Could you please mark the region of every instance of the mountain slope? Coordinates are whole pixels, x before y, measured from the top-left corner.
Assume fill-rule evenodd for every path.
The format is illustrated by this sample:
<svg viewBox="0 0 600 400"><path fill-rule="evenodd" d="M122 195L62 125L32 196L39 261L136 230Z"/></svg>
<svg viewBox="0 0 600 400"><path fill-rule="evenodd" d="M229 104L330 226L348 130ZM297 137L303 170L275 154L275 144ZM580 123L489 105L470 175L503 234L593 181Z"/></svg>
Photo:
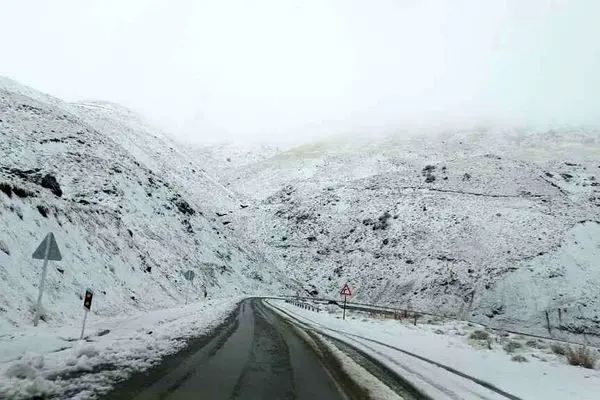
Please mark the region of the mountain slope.
<svg viewBox="0 0 600 400"><path fill-rule="evenodd" d="M82 110L83 106L68 104L2 78L0 85L0 217L2 228L0 235L0 327L28 325L33 315L42 262L31 259L31 253L48 232L54 232L64 257L62 262L50 264L44 296L44 320L52 324L79 317L82 293L88 286L96 291L93 312L102 315L115 315L121 312L152 309L175 304L200 294L204 284L211 296L226 296L232 293L276 292L285 287L281 276L257 253L242 246L213 215L207 201L218 188L212 187L209 195L197 199L193 190L186 190L193 182L169 173L167 164L178 160L162 158L167 149L141 128L136 128L137 119L104 113L102 121ZM145 158L132 147L123 146L124 141L143 143L154 156ZM197 272L193 285L183 279L182 272L189 269ZM123 127L126 119L132 120L130 129L119 132L122 141L115 140L116 127Z"/></svg>
<svg viewBox="0 0 600 400"><path fill-rule="evenodd" d="M323 142L286 151L237 171L239 179L233 189L248 196L254 194L255 210L239 221L250 237L265 237L264 251L279 254L278 264L306 286L307 291L335 297L346 280L354 287L357 300L468 317L497 326L527 329L538 332L546 329L546 310L553 326L565 332L600 334L600 304L594 288L600 284L598 265L600 258L600 134L595 130L566 130L559 131L458 132L412 138L392 137L369 140Z"/></svg>

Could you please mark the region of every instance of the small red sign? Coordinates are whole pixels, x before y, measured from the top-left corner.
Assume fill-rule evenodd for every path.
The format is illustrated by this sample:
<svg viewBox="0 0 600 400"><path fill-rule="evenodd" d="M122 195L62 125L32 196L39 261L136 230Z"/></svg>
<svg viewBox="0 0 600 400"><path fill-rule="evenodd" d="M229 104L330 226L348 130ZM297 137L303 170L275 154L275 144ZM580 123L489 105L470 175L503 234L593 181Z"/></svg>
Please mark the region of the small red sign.
<svg viewBox="0 0 600 400"><path fill-rule="evenodd" d="M342 295L347 296L351 296L352 294L351 290L348 285L349 284L345 284L340 293Z"/></svg>

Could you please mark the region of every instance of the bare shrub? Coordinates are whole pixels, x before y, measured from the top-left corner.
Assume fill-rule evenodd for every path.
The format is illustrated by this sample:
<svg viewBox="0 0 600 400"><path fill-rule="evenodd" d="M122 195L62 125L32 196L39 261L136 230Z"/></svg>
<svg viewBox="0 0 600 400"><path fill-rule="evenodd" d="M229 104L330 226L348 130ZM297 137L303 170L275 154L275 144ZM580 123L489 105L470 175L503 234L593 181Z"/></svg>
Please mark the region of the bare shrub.
<svg viewBox="0 0 600 400"><path fill-rule="evenodd" d="M527 358L521 355L516 355L511 358L512 361L519 362L519 363L528 362Z"/></svg>
<svg viewBox="0 0 600 400"><path fill-rule="evenodd" d="M559 344L556 343L551 345L551 349L553 353L559 355L563 356L566 355L566 348L563 346Z"/></svg>
<svg viewBox="0 0 600 400"><path fill-rule="evenodd" d="M515 341L511 341L504 346L504 350L508 353L511 354L518 350L522 348L524 346L520 343Z"/></svg>
<svg viewBox="0 0 600 400"><path fill-rule="evenodd" d="M470 334L469 338L475 340L483 340L487 341L490 337L489 333L481 330L476 330Z"/></svg>
<svg viewBox="0 0 600 400"><path fill-rule="evenodd" d="M544 349L547 347L543 342L539 340L531 339L532 340L528 340L525 344L527 346L536 349Z"/></svg>
<svg viewBox="0 0 600 400"><path fill-rule="evenodd" d="M598 354L594 354L594 352L588 348L583 346L576 347L578 348L569 347L567 348L566 355L567 360L570 365L579 366L590 369L594 369L595 365L599 358Z"/></svg>

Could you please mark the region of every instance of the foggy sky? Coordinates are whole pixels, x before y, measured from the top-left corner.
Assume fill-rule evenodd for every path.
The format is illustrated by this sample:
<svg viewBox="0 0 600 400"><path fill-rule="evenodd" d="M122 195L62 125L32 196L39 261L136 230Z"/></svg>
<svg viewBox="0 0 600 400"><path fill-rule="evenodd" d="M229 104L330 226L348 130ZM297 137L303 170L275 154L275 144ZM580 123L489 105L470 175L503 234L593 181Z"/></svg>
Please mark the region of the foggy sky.
<svg viewBox="0 0 600 400"><path fill-rule="evenodd" d="M248 140L272 141L351 131L388 129L405 124L459 125L496 123L525 124L596 124L600 122L600 0L364 0L246 1L138 0L66 1L0 0L0 74L69 101L96 99L117 102L136 110L185 139L197 141Z"/></svg>

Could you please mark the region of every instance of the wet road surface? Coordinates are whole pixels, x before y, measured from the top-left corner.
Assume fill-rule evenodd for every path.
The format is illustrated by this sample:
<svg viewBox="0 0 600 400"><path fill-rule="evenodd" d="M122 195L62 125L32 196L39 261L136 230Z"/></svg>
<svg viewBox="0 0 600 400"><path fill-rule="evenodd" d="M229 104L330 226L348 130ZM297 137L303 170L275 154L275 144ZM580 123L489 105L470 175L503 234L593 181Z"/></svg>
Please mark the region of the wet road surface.
<svg viewBox="0 0 600 400"><path fill-rule="evenodd" d="M217 399L344 399L338 387L311 347L286 323L258 300L247 300L242 303L237 319L232 319L229 325L221 330L201 348L180 360L160 377L148 377L157 381L146 382L146 387L129 397L139 400L156 399L179 400Z"/></svg>

